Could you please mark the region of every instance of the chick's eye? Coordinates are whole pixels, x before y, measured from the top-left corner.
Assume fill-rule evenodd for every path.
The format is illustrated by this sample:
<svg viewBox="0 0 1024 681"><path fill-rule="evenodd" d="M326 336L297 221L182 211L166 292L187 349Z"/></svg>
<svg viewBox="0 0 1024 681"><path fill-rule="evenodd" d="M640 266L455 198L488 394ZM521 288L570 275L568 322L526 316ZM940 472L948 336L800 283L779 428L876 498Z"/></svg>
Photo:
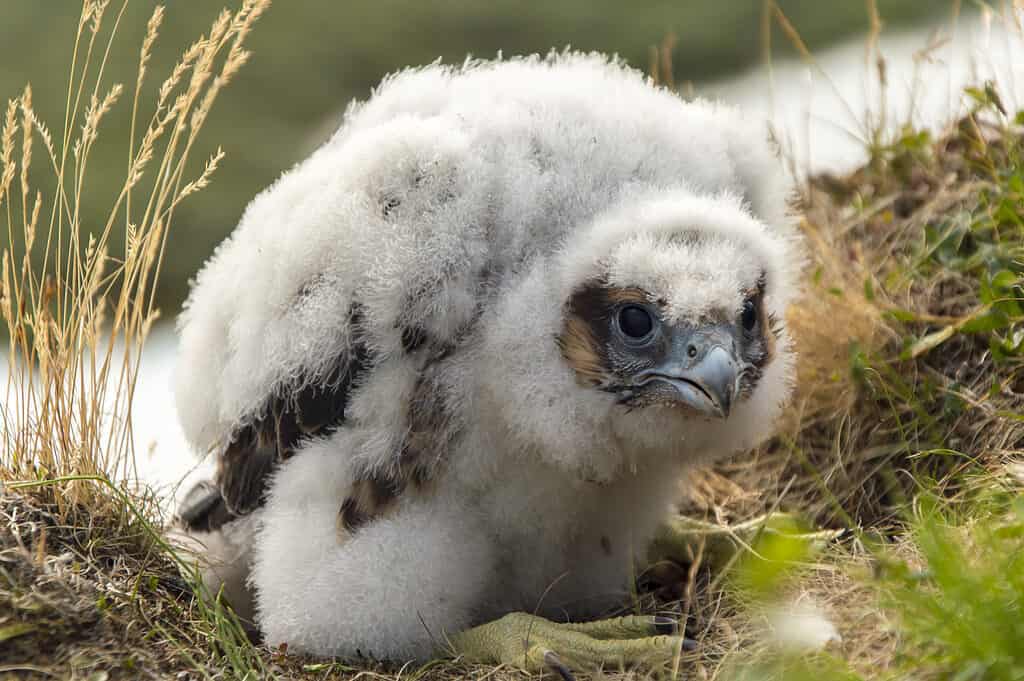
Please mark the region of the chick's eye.
<svg viewBox="0 0 1024 681"><path fill-rule="evenodd" d="M635 339L640 339L645 337L653 330L653 321L649 312L640 306L630 305L621 309L618 316L619 327L626 336Z"/></svg>
<svg viewBox="0 0 1024 681"><path fill-rule="evenodd" d="M741 317L741 321L745 330L752 331L757 321L757 312L755 304L751 299L744 302Z"/></svg>

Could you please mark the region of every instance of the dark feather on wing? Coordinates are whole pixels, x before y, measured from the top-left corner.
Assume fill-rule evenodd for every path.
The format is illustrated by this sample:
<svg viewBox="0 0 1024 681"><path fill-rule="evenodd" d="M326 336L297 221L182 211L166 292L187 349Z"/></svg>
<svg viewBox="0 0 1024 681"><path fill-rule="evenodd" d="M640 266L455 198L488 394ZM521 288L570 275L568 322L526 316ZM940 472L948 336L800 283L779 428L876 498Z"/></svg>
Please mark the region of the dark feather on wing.
<svg viewBox="0 0 1024 681"><path fill-rule="evenodd" d="M339 357L333 370L326 376L315 381L300 379L301 389L282 391L269 399L253 421L235 431L227 447L220 454L215 478L217 497L190 492L182 503L179 517L188 529L211 531L233 519L251 512L262 505L270 475L280 463L290 458L303 438L327 435L343 424L346 410L353 388L372 363L369 349L358 333L362 315L360 305L354 304L350 310L350 325L355 339L349 349Z"/></svg>

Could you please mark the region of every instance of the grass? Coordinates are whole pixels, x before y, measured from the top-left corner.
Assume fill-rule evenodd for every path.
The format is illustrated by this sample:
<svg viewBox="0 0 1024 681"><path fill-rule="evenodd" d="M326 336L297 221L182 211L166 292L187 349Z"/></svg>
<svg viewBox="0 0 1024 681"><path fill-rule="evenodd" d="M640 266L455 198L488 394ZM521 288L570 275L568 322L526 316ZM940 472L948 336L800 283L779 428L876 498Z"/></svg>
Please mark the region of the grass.
<svg viewBox="0 0 1024 681"><path fill-rule="evenodd" d="M797 399L780 436L741 462L727 462L704 474L702 508L716 517L737 520L772 506L800 513L814 525L845 529L847 539L814 556L791 548L774 562L754 560L739 568L763 583L759 590L734 589L707 623L711 640L724 646L718 667L705 668L708 678L775 679L1023 679L1024 632L1019 623L1024 600L1021 475L1024 398L1022 384L1024 197L1024 116L1010 109L990 83L964 92L967 113L944 131L907 130L874 146L869 163L844 177L815 177L802 189L803 226L813 253L807 294L789 318L801 355ZM769 604L813 603L834 623L843 639L819 654L788 651L756 615L770 593L786 594Z"/></svg>
<svg viewBox="0 0 1024 681"><path fill-rule="evenodd" d="M135 479L131 411L141 354L148 332L158 317L155 292L177 207L207 186L224 154L218 148L193 176L188 159L199 150L198 136L217 98L248 58L244 40L268 3L264 0L244 0L238 11L220 13L207 34L193 43L155 88L147 80L149 62L164 16L163 7L155 7L139 45L137 67L130 87L105 79L107 60L128 3L86 0L75 28L62 123L51 128L36 111L30 86L7 104L0 134L0 213L6 221L8 238L0 263L0 309L7 331L9 368L2 406L1 506L6 520L0 545L0 671L63 675L93 672L135 679L141 669L162 669L186 659L196 670L213 663L248 673L263 666L234 619L217 603L194 598L195 574L171 550L158 528L158 506L149 492L132 488L126 481ZM111 203L96 207L90 162L106 117L126 97L130 97L127 153L120 170L121 184Z"/></svg>
<svg viewBox="0 0 1024 681"><path fill-rule="evenodd" d="M799 206L809 251L806 294L787 319L800 351L798 393L777 437L754 452L697 473L686 514L729 529L697 548L687 564L658 563L643 574L634 609L677 610L700 649L681 660L682 678L733 680L1024 679L1024 496L1024 382L1024 260L1024 120L991 84L965 91L966 113L946 129L871 135L869 163L845 176L815 176L800 189ZM156 498L129 484L134 458L130 413L140 354L157 312L156 287L179 210L207 185L221 160L220 151L202 152L199 133L219 95L245 61L249 31L267 3L250 0L220 18L154 86L147 61L161 30L162 10L156 9L138 46L139 65L127 89L109 82L104 67L121 6L86 0L74 37L76 47L61 126L46 127L27 89L7 106L0 135L0 219L6 219L10 238L4 249L0 307L9 332L11 371L4 399L0 505L0 676L39 678L424 678L524 678L519 672L440 660L418 669L306 659L251 644L229 609L212 593L201 599L189 559L169 549ZM115 199L96 209L90 162L106 117L119 106L129 111L130 135ZM723 555L719 538L739 536L741 551ZM748 522L765 513L772 526Z"/></svg>

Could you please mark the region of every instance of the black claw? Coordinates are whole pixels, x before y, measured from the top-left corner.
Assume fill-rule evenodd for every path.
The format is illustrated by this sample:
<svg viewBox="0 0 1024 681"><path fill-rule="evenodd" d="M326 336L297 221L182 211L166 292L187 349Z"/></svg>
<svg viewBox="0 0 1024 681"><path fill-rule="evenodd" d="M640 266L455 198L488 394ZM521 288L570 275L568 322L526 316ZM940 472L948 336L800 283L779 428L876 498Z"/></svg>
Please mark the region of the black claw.
<svg viewBox="0 0 1024 681"><path fill-rule="evenodd" d="M548 651L544 653L544 659L545 663L551 670L555 672L561 677L563 681L575 681L575 677L566 665L560 659L557 654L552 651Z"/></svg>
<svg viewBox="0 0 1024 681"><path fill-rule="evenodd" d="M687 638L683 638L682 648L683 650L689 652L695 651L697 648L697 643L695 640Z"/></svg>
<svg viewBox="0 0 1024 681"><path fill-rule="evenodd" d="M668 635L673 635L677 634L679 630L677 621L672 618L664 616L653 616L650 621L654 627L657 634Z"/></svg>

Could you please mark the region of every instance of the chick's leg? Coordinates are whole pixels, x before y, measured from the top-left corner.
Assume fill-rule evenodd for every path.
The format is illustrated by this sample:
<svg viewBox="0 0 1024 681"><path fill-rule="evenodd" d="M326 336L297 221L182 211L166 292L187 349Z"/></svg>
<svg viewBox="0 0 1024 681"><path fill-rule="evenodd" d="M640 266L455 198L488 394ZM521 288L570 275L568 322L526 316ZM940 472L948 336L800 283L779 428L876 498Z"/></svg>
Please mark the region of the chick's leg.
<svg viewBox="0 0 1024 681"><path fill-rule="evenodd" d="M642 664L646 667L668 666L682 651L694 648L693 642L676 635L676 625L672 619L655 616L627 616L585 623L557 623L527 613L517 612L458 634L451 641L454 652L468 662L511 665L533 673L546 669L557 672L565 680L574 678L570 669L590 669L608 666L633 666Z"/></svg>

